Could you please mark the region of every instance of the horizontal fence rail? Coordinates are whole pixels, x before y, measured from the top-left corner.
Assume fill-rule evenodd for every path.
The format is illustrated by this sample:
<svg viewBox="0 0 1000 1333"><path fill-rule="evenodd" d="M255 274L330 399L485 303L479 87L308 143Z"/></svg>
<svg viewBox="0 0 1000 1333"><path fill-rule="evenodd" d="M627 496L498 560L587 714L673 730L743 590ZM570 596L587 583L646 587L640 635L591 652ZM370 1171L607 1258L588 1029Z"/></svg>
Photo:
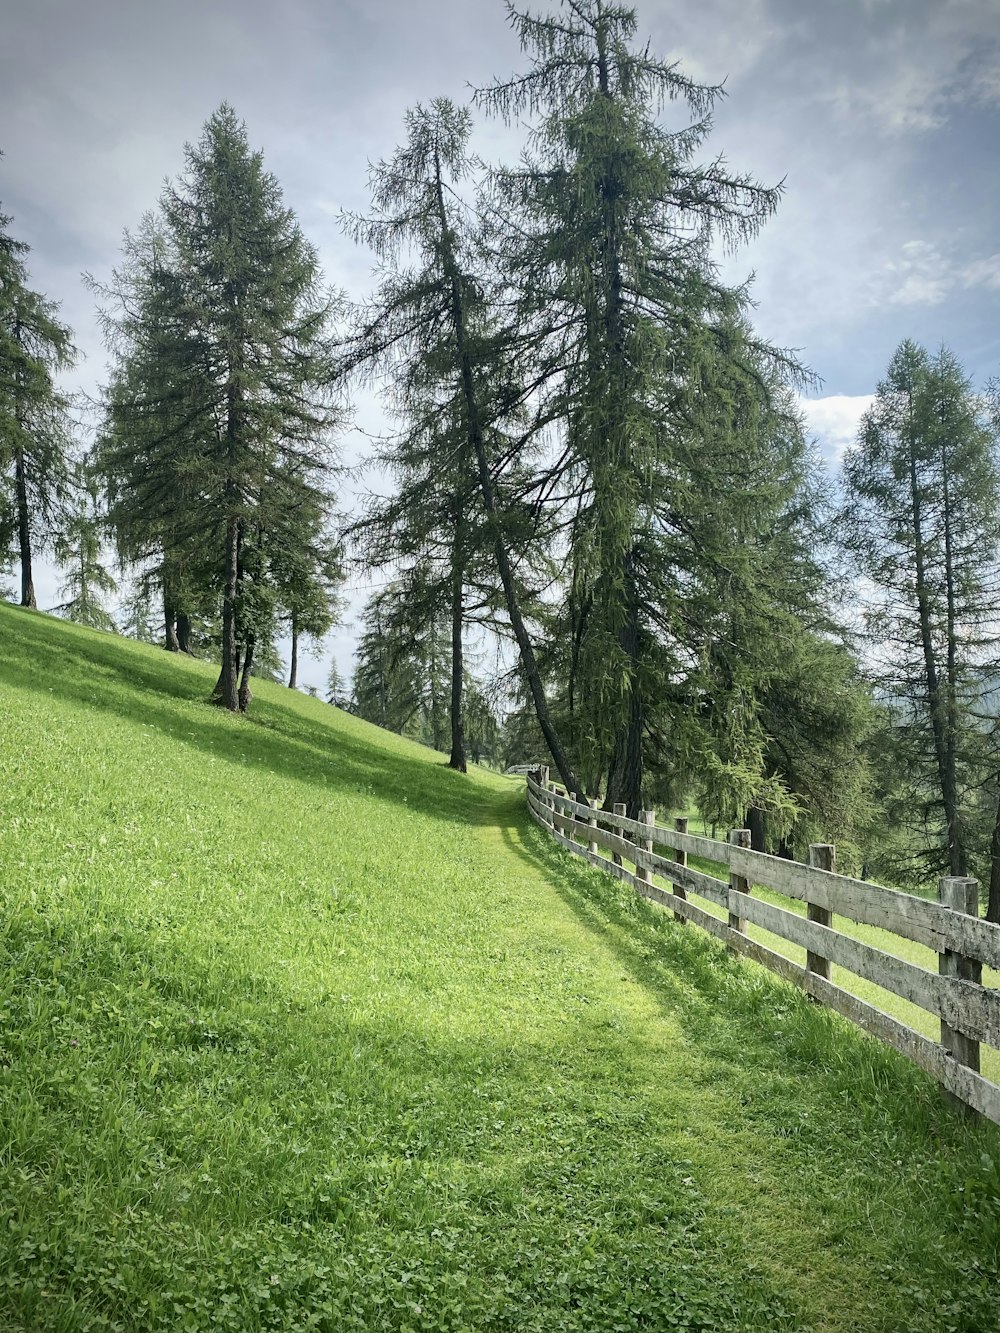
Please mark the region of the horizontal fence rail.
<svg viewBox="0 0 1000 1333"><path fill-rule="evenodd" d="M656 823L654 811L643 811L641 820L629 819L621 806L606 812L548 782L547 768L526 774L528 811L559 844L630 885L641 895L673 911L675 918L698 925L739 953L767 967L905 1055L936 1078L958 1100L1000 1125L1000 1087L980 1073L980 1044L1000 1050L1000 992L982 984L982 965L1000 969L1000 926L979 918L976 880L948 876L939 882L940 901L931 901L834 873L834 847L824 844L811 847L808 866L751 850L748 830L733 830L727 842L689 834L686 819L675 819L673 829ZM941 1041L935 1041L830 980L831 963L929 1012L940 1021ZM838 930L833 924L834 914L930 948L939 955L936 972ZM749 923L806 951L804 966L746 935ZM806 904L806 916L753 895L758 886ZM689 855L716 863L729 878L724 880L689 866ZM726 911L723 918L688 898L689 893ZM668 883L654 884L654 874Z"/></svg>

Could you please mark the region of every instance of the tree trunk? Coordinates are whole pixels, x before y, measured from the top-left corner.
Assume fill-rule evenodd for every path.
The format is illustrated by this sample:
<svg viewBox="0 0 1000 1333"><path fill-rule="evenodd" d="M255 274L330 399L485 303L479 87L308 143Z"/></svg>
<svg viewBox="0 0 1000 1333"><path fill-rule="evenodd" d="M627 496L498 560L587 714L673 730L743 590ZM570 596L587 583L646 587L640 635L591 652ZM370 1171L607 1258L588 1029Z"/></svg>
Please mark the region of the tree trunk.
<svg viewBox="0 0 1000 1333"><path fill-rule="evenodd" d="M998 796L997 807L991 842L990 855L990 881L986 917L989 921L1000 924L1000 796Z"/></svg>
<svg viewBox="0 0 1000 1333"><path fill-rule="evenodd" d="M21 606L37 609L37 604L33 581L32 555L30 535L30 520L27 495L27 482L22 448L18 444L15 448L15 475L21 578Z"/></svg>
<svg viewBox="0 0 1000 1333"><path fill-rule="evenodd" d="M180 652L180 645L176 627L176 613L174 608L164 595L164 645L166 650L170 652Z"/></svg>
<svg viewBox="0 0 1000 1333"><path fill-rule="evenodd" d="M568 791L574 792L582 790L552 722L537 662L521 613L512 568L499 523L476 391L471 354L468 348L460 276L451 246L451 231L448 222L439 162L436 158L437 202L440 222L444 273L450 284L452 326L456 342L469 439L477 462L480 486L488 522L492 530L494 549L511 624L519 650L521 664L532 698L539 724L554 763Z"/></svg>
<svg viewBox="0 0 1000 1333"><path fill-rule="evenodd" d="M463 632L463 569L457 551L453 550L451 637L451 690L450 713L452 743L449 764L451 768L463 773L467 772L462 704L464 675ZM460 522L456 526L456 533L460 528Z"/></svg>
<svg viewBox="0 0 1000 1333"><path fill-rule="evenodd" d="M494 529L494 550L511 624L518 647L521 664L532 698L538 722L554 763L568 791L580 791L580 786L553 725L532 645L521 614L511 563L500 531L489 467L481 434L477 431L476 448L481 490L487 516Z"/></svg>
<svg viewBox="0 0 1000 1333"><path fill-rule="evenodd" d="M947 707L942 695L935 654L930 614L930 592L926 575L922 504L918 475L911 402L910 408L909 477L912 520L913 524L915 588L921 645L924 664L924 675L939 784L947 827L949 867L951 875L964 875L964 854L958 835L957 782L954 766L954 751L947 738Z"/></svg>
<svg viewBox="0 0 1000 1333"><path fill-rule="evenodd" d="M630 596L626 622L619 636L619 643L626 654L630 665L628 688L628 715L616 738L609 773L607 796L604 809L611 810L615 803L625 803L628 818L638 819L642 808L643 759L642 742L645 722L643 696L638 673L639 641L639 616L637 602L634 596Z"/></svg>
<svg viewBox="0 0 1000 1333"><path fill-rule="evenodd" d="M252 634L248 636L238 694L238 700L239 712L247 713L252 699L250 684L255 648L255 638Z"/></svg>
<svg viewBox="0 0 1000 1333"><path fill-rule="evenodd" d="M948 816L948 844L950 873L954 876L967 876L967 865L958 806L957 751L958 745L958 715L957 624L952 524L953 520L946 449L942 446L942 467L947 625L947 647L946 670L947 697L945 703L945 762L946 812Z"/></svg>
<svg viewBox="0 0 1000 1333"><path fill-rule="evenodd" d="M227 526L225 561L225 579L223 603L222 662L220 682L222 704L231 711L238 711L240 706L237 684L236 602L237 595L240 536L240 520L231 516Z"/></svg>
<svg viewBox="0 0 1000 1333"><path fill-rule="evenodd" d="M234 476L243 440L244 408L240 383L243 344L240 338L235 356L231 351L228 367L226 437L231 471L225 482L224 493L227 512L224 576L222 650L222 703L230 711L238 711L240 707L238 680L237 610L242 581L242 519L240 515L244 497ZM248 655L252 656L252 649L248 647Z"/></svg>
<svg viewBox="0 0 1000 1333"><path fill-rule="evenodd" d="M618 732L609 770L608 786L604 806L604 810L612 810L615 803L625 804L628 818L638 819L642 807L643 761L642 757L643 705L641 691L633 689L630 694L627 725Z"/></svg>
<svg viewBox="0 0 1000 1333"><path fill-rule="evenodd" d="M766 843L765 820L764 811L752 806L745 813L745 826L751 833L751 849L760 852L766 852L767 848Z"/></svg>
<svg viewBox="0 0 1000 1333"><path fill-rule="evenodd" d="M291 652L290 671L288 683L288 688L295 689L297 681L298 653L298 645L299 631L296 617L293 612L291 619Z"/></svg>
<svg viewBox="0 0 1000 1333"><path fill-rule="evenodd" d="M176 618L176 633L179 651L190 656L191 651L190 642L191 624L189 615L178 611Z"/></svg>
<svg viewBox="0 0 1000 1333"><path fill-rule="evenodd" d="M594 405L601 427L598 443L599 457L590 459L588 467L598 475L610 468L612 478L632 467L628 410L620 398L628 379L621 256L622 240L618 181L606 178L601 183L604 214L600 239L600 268L604 303L591 306L593 314L600 312L597 346L599 397ZM640 602L636 579L637 553L632 539L631 516L628 543L623 549L613 542L607 550L600 544L600 571L613 590L621 580L625 619L617 639L628 663L625 706L618 715L609 776L609 798L614 774L614 802L624 803L629 818L639 819L643 803L645 705L640 665ZM603 98L610 103L616 101L609 76L606 28L599 22L596 29L598 87ZM602 486L604 512L610 507L619 523L620 491L615 479L610 490Z"/></svg>

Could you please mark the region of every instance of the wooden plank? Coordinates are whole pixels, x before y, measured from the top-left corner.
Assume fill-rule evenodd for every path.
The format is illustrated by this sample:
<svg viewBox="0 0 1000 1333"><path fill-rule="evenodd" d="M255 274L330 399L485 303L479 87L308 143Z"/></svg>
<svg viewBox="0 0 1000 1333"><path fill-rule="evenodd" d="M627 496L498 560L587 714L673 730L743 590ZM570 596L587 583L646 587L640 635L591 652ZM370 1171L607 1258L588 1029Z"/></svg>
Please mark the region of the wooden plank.
<svg viewBox="0 0 1000 1333"><path fill-rule="evenodd" d="M676 829L671 831L658 824L654 831L654 842L659 845L664 845L681 852L724 865L729 864L731 850L729 844Z"/></svg>
<svg viewBox="0 0 1000 1333"><path fill-rule="evenodd" d="M823 908L860 923L876 926L929 947L940 953L947 947L991 966L1000 968L1000 926L982 919L951 912L939 903L754 851L735 849L730 865L751 882Z"/></svg>
<svg viewBox="0 0 1000 1333"><path fill-rule="evenodd" d="M636 883L635 887L640 894L665 907L672 908L676 915L697 925L720 940L725 940L729 934L726 922L686 899L678 896L656 886Z"/></svg>
<svg viewBox="0 0 1000 1333"><path fill-rule="evenodd" d="M688 892L693 892L716 903L722 907L728 907L728 885L724 882L695 869L657 857L657 870L672 882L680 885Z"/></svg>
<svg viewBox="0 0 1000 1333"><path fill-rule="evenodd" d="M941 977L914 964L749 895L738 894L731 890L729 911L793 943L797 944L933 1013L967 1036L1000 1047L1000 993L965 980Z"/></svg>
<svg viewBox="0 0 1000 1333"><path fill-rule="evenodd" d="M575 815L589 820L595 812L600 824L633 835L637 838L646 838L650 836L649 826L642 821L628 818L624 813L624 805L617 802L613 811L598 809L556 792L552 794L557 808L566 815ZM730 847L726 843L673 830L654 824L652 828L652 837L655 844L662 845L723 864L729 864Z"/></svg>

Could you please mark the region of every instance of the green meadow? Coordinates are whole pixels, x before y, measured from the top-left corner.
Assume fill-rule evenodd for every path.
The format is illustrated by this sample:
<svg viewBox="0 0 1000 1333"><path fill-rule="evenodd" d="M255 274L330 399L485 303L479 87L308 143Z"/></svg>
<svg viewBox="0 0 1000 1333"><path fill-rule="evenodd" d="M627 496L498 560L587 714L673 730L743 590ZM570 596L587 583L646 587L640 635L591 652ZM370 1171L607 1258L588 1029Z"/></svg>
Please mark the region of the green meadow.
<svg viewBox="0 0 1000 1333"><path fill-rule="evenodd" d="M460 777L438 755L292 691L261 683L247 719L206 703L216 673L210 666L0 604L0 1329L7 1330L671 1330L984 1330L1000 1327L1000 1132L957 1113L927 1077L771 976L560 851L527 817L522 784L481 770Z"/></svg>

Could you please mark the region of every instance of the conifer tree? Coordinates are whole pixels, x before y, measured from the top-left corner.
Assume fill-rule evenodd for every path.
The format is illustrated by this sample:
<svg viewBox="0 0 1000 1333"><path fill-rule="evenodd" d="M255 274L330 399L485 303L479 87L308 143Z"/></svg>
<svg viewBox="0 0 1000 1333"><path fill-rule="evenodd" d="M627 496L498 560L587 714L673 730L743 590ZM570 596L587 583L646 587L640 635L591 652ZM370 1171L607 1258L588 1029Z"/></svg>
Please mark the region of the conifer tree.
<svg viewBox="0 0 1000 1333"><path fill-rule="evenodd" d="M74 506L55 542L55 557L65 572L66 580L59 592L66 600L57 609L60 614L73 621L93 628L113 632L117 630L114 619L106 607L105 598L117 590L116 581L104 564L101 536L102 527L96 481L83 464L78 470L79 478Z"/></svg>
<svg viewBox="0 0 1000 1333"><path fill-rule="evenodd" d="M102 303L102 327L112 360L112 378L106 390L104 418L92 464L107 496L107 524L114 538L120 563L136 576L141 594L158 598L162 606L163 645L170 651L192 652L192 624L214 619L218 592L218 554L223 534L212 530L206 508L210 452L216 432L208 351L186 310L179 260L160 219L147 213L135 233L125 232L123 261L107 285L89 281Z"/></svg>
<svg viewBox="0 0 1000 1333"><path fill-rule="evenodd" d="M51 542L70 511L72 467L70 457L72 431L69 398L57 388L56 375L74 364L76 355L69 329L58 321L58 305L28 288L24 258L29 247L12 239L8 231L10 219L0 213L0 529L6 527L5 552L12 538L20 564L20 601L23 606L36 607L32 558Z"/></svg>
<svg viewBox="0 0 1000 1333"><path fill-rule="evenodd" d="M286 506L275 506L277 516L269 535L269 574L274 585L279 621L287 628L291 641L287 687L296 689L300 648L303 639L321 640L336 622L339 612L337 589L343 577L341 551L330 530L325 506L317 502L317 497L304 492L291 498ZM273 505L276 498L273 488L269 500Z"/></svg>
<svg viewBox="0 0 1000 1333"><path fill-rule="evenodd" d="M499 757L501 733L494 703L481 686L473 677L467 675L464 693L465 699L464 716L466 741L470 758L474 763L496 762Z"/></svg>
<svg viewBox="0 0 1000 1333"><path fill-rule="evenodd" d="M344 682L335 659L332 659L327 678L325 696L328 703L337 707L346 708L348 702Z"/></svg>
<svg viewBox="0 0 1000 1333"><path fill-rule="evenodd" d="M710 112L721 90L697 83L634 43L635 12L604 0L567 0L558 16L532 16L509 7L511 22L531 63L527 72L477 93L479 104L508 123L527 115L537 117L521 166L494 174L495 262L510 284L509 324L515 341L550 378L544 383L544 418L562 422L565 442L563 481L573 512L569 533L574 655L573 707L584 714L591 745L607 754L607 801L622 800L637 815L651 739L651 707L677 673L682 596L674 575L692 549L664 561L664 540L681 549L695 509L730 482L710 466L740 447L732 437L705 451L701 399L721 388L717 365L743 368L742 398L768 398L768 379L796 376L797 366L754 338L742 322L748 294L719 283L710 248L719 242L732 246L753 236L776 206L779 192L728 170L720 158L704 166L693 160L710 127ZM695 121L680 131L666 130L658 113L673 100L685 104Z"/></svg>
<svg viewBox="0 0 1000 1333"><path fill-rule="evenodd" d="M451 676L449 714L451 737L450 767L466 772L463 718L464 666L464 634L470 615L466 586L476 577L476 565L483 548L483 521L478 499L478 483L471 468L459 412L443 412L432 391L440 386L433 381L422 383L412 367L406 372L410 391L403 396L400 412L406 414L403 430L380 450L376 460L394 475L398 488L392 497L372 500L365 515L349 531L369 568L395 567L407 584L409 609L425 624L448 614L450 621Z"/></svg>
<svg viewBox="0 0 1000 1333"><path fill-rule="evenodd" d="M889 704L893 728L910 776L908 803L913 834L922 841L926 868L960 876L969 873L968 791L977 782L975 755L981 745L981 728L976 719L991 654L997 590L994 565L1000 532L1000 501L994 437L957 359L944 348L934 357L908 339L898 347L843 468L847 499L843 522L851 552L872 590L866 613L874 678Z"/></svg>
<svg viewBox="0 0 1000 1333"><path fill-rule="evenodd" d="M413 653L413 641L409 631L400 632L393 623L391 613L400 603L400 588L391 584L369 600L362 617L363 628L356 646L352 696L354 711L362 718L386 729L402 734L411 726L419 711L423 697L422 664Z"/></svg>
<svg viewBox="0 0 1000 1333"><path fill-rule="evenodd" d="M413 737L439 751L445 750L449 741L450 627L446 616L424 616L405 583L393 580L370 600L363 617L364 629L357 646L354 679L354 703L357 714L387 729Z"/></svg>
<svg viewBox="0 0 1000 1333"><path fill-rule="evenodd" d="M373 217L351 220L352 233L374 250L388 271L374 298L364 307L348 363L354 367L379 367L405 376L411 366L417 381L413 387L418 417L424 415L429 375L444 417L456 420L469 466L477 477L484 533L496 565L523 672L553 761L568 787L577 790L576 776L553 724L522 606L503 495L498 492L499 463L493 449L495 429L519 397L510 382L497 386L497 369L503 359L492 335L482 273L478 271L458 192L474 165L468 153L470 114L447 99L438 99L407 113L407 143L372 173ZM402 262L411 255L417 267L408 270ZM461 677L457 669L451 676L457 690Z"/></svg>
<svg viewBox="0 0 1000 1333"><path fill-rule="evenodd" d="M118 620L118 629L125 636L147 643L157 643L160 631L160 622L147 590L140 585L134 585L123 600Z"/></svg>
<svg viewBox="0 0 1000 1333"><path fill-rule="evenodd" d="M111 518L126 553L159 566L168 642L179 613L192 614L186 600L211 594L221 600L221 668L217 692L227 709L246 709L255 654L272 644L279 599L271 563L300 515L330 512L331 432L337 418L333 403L332 298L322 290L315 250L309 245L233 109L224 103L207 123L199 143L186 149L186 174L166 188L136 264L110 292L109 325L122 342L116 376L110 392L105 470L113 480ZM128 451L136 429L144 466L130 464Z"/></svg>

